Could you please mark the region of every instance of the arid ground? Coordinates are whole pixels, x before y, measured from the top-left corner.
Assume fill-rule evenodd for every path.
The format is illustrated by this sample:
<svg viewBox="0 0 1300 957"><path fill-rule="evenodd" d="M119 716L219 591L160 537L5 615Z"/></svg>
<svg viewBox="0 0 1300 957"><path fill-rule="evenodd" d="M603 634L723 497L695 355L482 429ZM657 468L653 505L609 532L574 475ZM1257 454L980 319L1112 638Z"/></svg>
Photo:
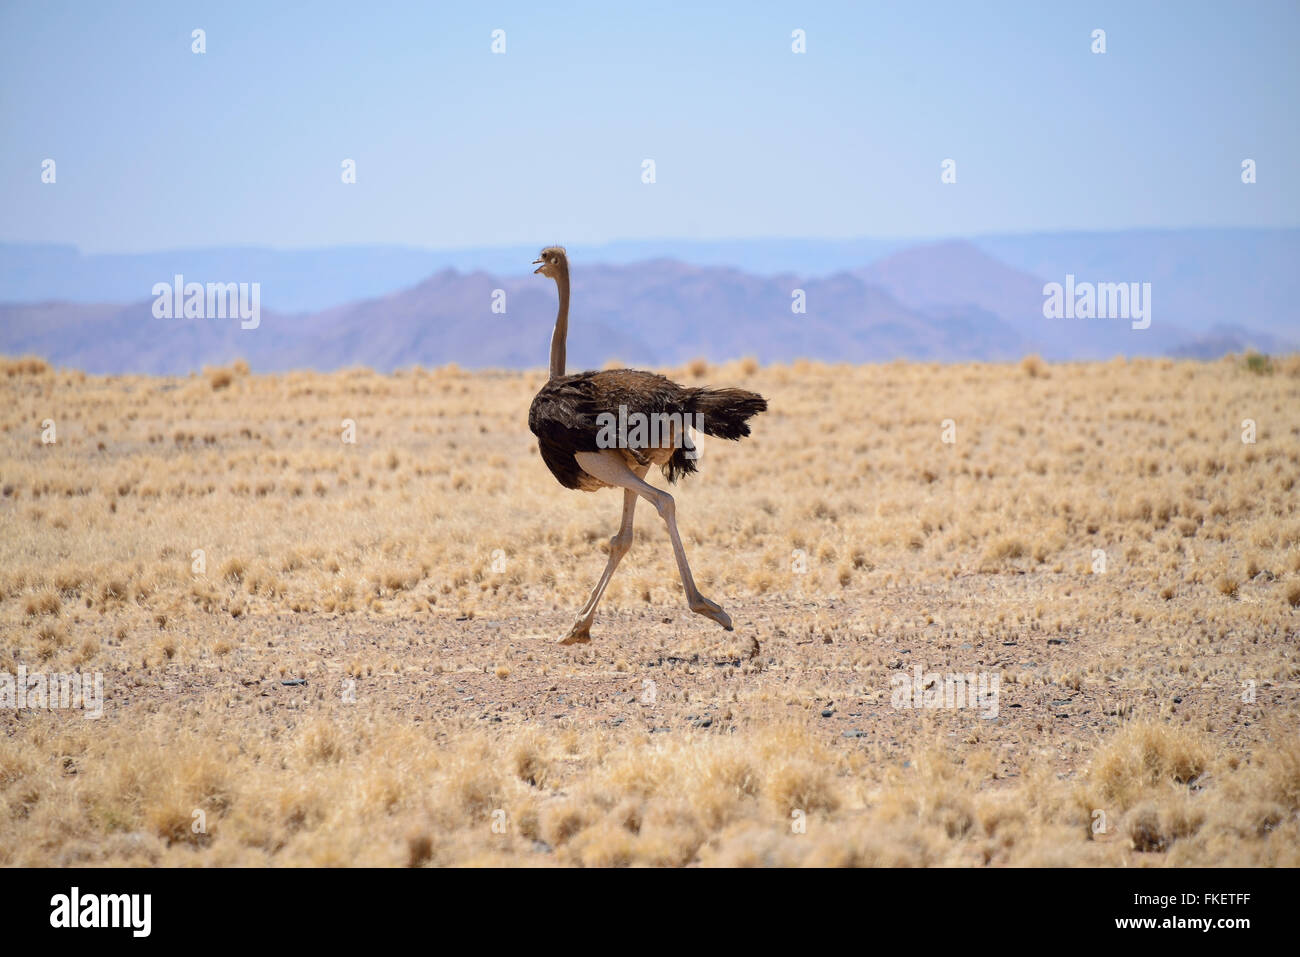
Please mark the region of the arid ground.
<svg viewBox="0 0 1300 957"><path fill-rule="evenodd" d="M103 673L103 717L71 709L0 707L0 865L260 865L1300 865L1300 358L1213 361L865 366L704 364L664 371L690 384L737 385L764 393L771 407L741 444L704 439L700 472L673 489L696 581L735 618L734 633L686 610L665 528L652 507L638 508L635 544L613 580L587 646L555 646L603 568L622 495L565 491L543 467L525 418L543 374L425 370L260 376L239 365L185 378L91 377L19 359L0 366L0 674ZM995 697L973 701L939 694L955 673L998 684ZM921 707L900 707L899 688L921 685Z"/></svg>

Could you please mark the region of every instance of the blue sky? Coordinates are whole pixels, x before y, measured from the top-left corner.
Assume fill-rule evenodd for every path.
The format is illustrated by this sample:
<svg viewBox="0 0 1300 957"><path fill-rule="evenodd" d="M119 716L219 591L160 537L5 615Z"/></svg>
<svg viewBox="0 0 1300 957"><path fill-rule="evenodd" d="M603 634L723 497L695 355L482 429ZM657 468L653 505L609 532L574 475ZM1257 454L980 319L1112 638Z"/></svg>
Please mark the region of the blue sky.
<svg viewBox="0 0 1300 957"><path fill-rule="evenodd" d="M920 237L1070 229L1296 225L1300 201L1299 3L651 3L45 3L5 1L0 16L0 240L71 242L88 251L120 252L233 244L303 247L374 242L450 247L546 242L595 243L623 238ZM1240 183L1240 162L1257 160L1259 183ZM957 184L940 183L940 162L957 161ZM191 29L206 29L207 53L191 53ZM339 181L344 158L357 161L357 184ZM57 162L57 184L40 183L41 161ZM1089 52L1094 28L1106 29L1107 53ZM507 54L489 52L495 28L506 30ZM807 54L789 49L794 28L807 31ZM657 183L640 182L644 158L656 161Z"/></svg>

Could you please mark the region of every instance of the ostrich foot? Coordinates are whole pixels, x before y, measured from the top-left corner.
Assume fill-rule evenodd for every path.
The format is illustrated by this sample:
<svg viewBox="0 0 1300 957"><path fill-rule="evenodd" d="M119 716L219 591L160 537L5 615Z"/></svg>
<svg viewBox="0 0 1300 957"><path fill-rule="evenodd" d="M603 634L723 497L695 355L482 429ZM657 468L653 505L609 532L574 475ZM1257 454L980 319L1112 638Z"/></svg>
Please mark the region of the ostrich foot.
<svg viewBox="0 0 1300 957"><path fill-rule="evenodd" d="M703 596L699 596L690 606L691 610L696 613L715 621L728 631L733 631L731 618L720 606Z"/></svg>
<svg viewBox="0 0 1300 957"><path fill-rule="evenodd" d="M555 643L562 645L569 645L590 643L591 639L589 629L589 624L581 621L575 623L564 638L557 639Z"/></svg>

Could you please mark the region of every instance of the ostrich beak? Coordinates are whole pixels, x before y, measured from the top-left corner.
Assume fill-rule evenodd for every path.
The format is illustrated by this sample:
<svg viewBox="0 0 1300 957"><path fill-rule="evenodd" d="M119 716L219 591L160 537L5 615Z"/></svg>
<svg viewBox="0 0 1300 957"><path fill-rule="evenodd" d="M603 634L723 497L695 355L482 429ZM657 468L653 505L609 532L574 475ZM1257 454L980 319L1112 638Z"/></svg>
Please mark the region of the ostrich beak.
<svg viewBox="0 0 1300 957"><path fill-rule="evenodd" d="M533 264L536 265L544 261L540 258L533 261ZM538 269L534 270L534 274L541 273L541 269L540 265Z"/></svg>

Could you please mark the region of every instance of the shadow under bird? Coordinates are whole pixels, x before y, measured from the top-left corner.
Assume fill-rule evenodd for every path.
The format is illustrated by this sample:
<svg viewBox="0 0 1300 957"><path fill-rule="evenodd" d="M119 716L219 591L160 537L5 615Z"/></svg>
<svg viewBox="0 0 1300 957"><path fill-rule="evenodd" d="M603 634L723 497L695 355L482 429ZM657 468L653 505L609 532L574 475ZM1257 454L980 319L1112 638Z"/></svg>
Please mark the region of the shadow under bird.
<svg viewBox="0 0 1300 957"><path fill-rule="evenodd" d="M666 525L689 608L732 631L731 618L721 607L698 592L677 528L674 497L644 480L649 467L656 464L670 483L697 470L696 451L689 432L692 427L716 437L735 441L750 434L748 419L768 408L764 397L743 389L686 387L653 372L625 369L564 373L570 293L569 267L563 247L547 247L535 262L537 272L557 282L559 305L551 347L549 380L532 401L528 425L537 438L542 459L562 486L586 492L615 486L625 491L621 525L612 540L606 568L568 633L558 640L561 645L590 642L590 628L598 604L618 564L632 545L634 509L639 496L654 506Z"/></svg>

